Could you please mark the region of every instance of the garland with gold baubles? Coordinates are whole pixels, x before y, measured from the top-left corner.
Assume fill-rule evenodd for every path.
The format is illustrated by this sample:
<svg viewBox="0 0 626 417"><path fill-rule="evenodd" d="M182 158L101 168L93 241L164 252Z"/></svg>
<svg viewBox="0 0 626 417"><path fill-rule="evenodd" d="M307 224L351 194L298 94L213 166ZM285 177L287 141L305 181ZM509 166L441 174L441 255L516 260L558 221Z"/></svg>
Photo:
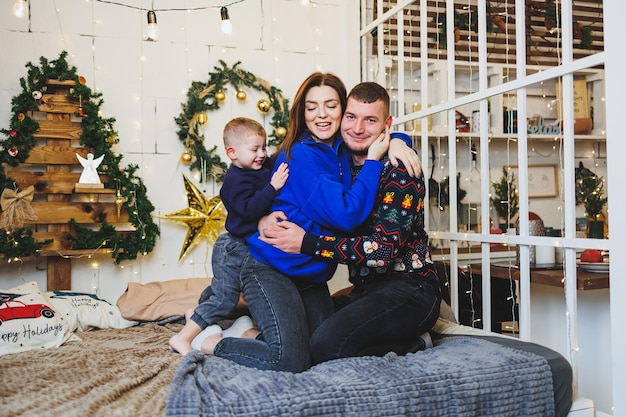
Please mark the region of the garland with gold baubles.
<svg viewBox="0 0 626 417"><path fill-rule="evenodd" d="M141 178L136 175L139 166L132 164L122 169L119 164L123 157L112 152L111 147L119 141L117 133L113 128L114 118L101 118L98 113L103 102L101 93L94 93L86 86L84 77L78 75L75 67L69 66L66 60L67 52L63 50L58 59L49 61L44 57L40 57L40 66L36 66L29 62L26 66L28 70L28 77L19 79L23 91L12 99L12 112L9 129L0 129L0 133L7 137L0 140L0 190L18 188L15 180L6 176L4 165L16 166L25 161L36 142L33 135L40 126L32 116L32 112L37 111L37 100L45 93L47 80L74 80L77 84L68 92L68 97L77 98L81 104L76 115L82 118L80 144L88 148L96 155L104 155L103 161L98 168L98 172L108 176L109 180L104 187L115 189L118 210L124 207L128 210L129 220L134 227L134 231L119 233L111 224L103 223L98 231L78 225L72 218L68 223L72 233L67 236L73 241L72 249L89 249L110 248L116 264L128 259L135 259L138 254L146 254L152 251L160 232L151 215L155 208L147 197L146 189ZM31 230L20 227L0 234L0 251L7 260L39 254L40 249L51 241L39 241L34 238Z"/></svg>
<svg viewBox="0 0 626 417"><path fill-rule="evenodd" d="M186 148L181 157L181 162L189 166L190 170L197 170L201 173L200 181L211 179L221 183L228 167L216 152L217 145L207 150L204 144L204 136L198 128L208 121L207 111L219 110L221 104L227 100L228 84L234 89L236 99L241 102L245 102L247 98L246 87L265 93L268 97L260 99L256 104L257 110L263 114L274 112L270 124L273 128L273 132L268 132L268 144L273 147L280 144L286 135L289 124L289 104L288 99L284 98L280 89L270 85L267 81L257 77L249 72L239 68L241 62L237 62L230 69L224 61L219 60L220 66L215 66L214 71L209 73L209 78L207 82L194 81L187 93L188 102L182 105L182 113L174 119L179 128L177 135Z"/></svg>

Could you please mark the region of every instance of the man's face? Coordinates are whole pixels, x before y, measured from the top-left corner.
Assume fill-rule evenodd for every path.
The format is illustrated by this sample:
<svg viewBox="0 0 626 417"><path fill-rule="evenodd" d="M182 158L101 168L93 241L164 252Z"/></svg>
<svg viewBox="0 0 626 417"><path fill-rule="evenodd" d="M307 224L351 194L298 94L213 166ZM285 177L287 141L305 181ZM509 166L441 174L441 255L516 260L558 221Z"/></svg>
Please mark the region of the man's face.
<svg viewBox="0 0 626 417"><path fill-rule="evenodd" d="M370 145L374 140L380 136L381 132L385 129L386 123L389 118L388 114L382 101L379 100L373 103L364 103L352 98L348 98L346 110L342 119L341 126L341 135L344 141L353 154L358 155L366 155Z"/></svg>

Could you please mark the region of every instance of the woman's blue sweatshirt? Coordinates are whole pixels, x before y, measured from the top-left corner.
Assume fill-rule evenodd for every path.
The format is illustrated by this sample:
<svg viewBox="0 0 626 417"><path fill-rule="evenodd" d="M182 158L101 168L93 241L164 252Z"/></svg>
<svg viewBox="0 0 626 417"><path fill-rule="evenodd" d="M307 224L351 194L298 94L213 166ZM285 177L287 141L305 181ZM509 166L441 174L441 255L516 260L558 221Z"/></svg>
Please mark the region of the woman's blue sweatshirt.
<svg viewBox="0 0 626 417"><path fill-rule="evenodd" d="M290 159L287 161L283 150L278 156L275 167L286 161L289 167L289 176L285 186L281 189L272 206L272 211L283 211L289 220L299 225L307 232L318 234L341 231L349 232L366 220L372 210L383 165L380 161L367 160L361 171L355 178L353 183L350 173L350 155L344 143L338 138L331 147L326 144L314 141L309 134L305 133L299 142L292 147ZM337 267L337 263L324 261L305 254L288 254L258 239L258 232L247 238L250 253L259 261L271 265L279 271L295 279L304 279L315 284L325 282L332 277Z"/></svg>

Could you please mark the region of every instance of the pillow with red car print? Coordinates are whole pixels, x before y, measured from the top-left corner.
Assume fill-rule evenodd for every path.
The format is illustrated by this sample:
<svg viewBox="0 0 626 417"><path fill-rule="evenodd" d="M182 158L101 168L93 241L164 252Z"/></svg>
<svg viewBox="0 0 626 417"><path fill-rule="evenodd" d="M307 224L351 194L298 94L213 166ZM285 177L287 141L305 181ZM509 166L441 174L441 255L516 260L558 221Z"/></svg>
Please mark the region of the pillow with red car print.
<svg viewBox="0 0 626 417"><path fill-rule="evenodd" d="M37 283L33 281L11 289L0 289L0 355L16 353L34 349L48 348L59 346L73 336L70 326L65 317L54 310L50 301L40 290Z"/></svg>

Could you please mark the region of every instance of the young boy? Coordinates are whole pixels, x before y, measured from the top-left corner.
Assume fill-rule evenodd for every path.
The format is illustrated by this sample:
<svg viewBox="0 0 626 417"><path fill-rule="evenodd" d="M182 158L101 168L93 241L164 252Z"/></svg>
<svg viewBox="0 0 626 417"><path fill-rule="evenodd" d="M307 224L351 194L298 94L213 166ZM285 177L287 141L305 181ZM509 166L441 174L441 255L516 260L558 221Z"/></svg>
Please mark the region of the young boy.
<svg viewBox="0 0 626 417"><path fill-rule="evenodd" d="M226 154L232 163L224 178L220 192L220 196L228 213L225 225L227 232L219 236L214 245L212 259L213 278L210 287L204 291L193 314L187 314L187 320L182 330L168 341L172 350L184 355L195 349L200 349L200 345L207 336L222 332L224 337L240 337L242 331L250 328L251 321L249 317L241 317L230 328L223 332L216 322L228 316L239 302L240 288L239 273L248 250L244 238L257 231L257 222L264 215L268 213L279 190L285 185L289 171L286 163L282 163L272 176L270 168L263 166L267 159L266 142L266 131L260 123L244 117L238 117L228 122L224 128L223 137Z"/></svg>

